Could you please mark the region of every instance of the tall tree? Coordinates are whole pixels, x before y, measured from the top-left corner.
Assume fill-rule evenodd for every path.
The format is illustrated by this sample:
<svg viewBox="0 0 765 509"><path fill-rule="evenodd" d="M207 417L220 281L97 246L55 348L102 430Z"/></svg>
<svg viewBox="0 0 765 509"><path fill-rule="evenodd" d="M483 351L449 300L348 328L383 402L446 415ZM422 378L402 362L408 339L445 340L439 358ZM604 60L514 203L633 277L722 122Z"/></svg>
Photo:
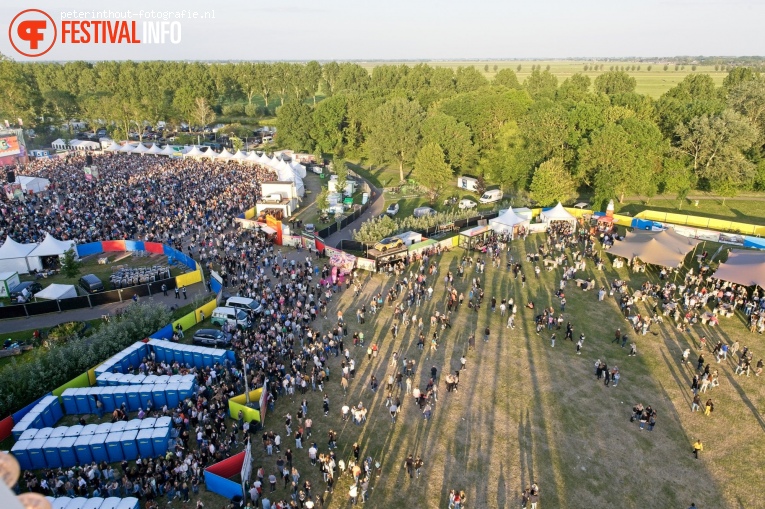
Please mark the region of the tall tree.
<svg viewBox="0 0 765 509"><path fill-rule="evenodd" d="M543 71L536 69L524 80L524 87L535 100L539 100L544 98L554 100L558 84L558 78L547 70Z"/></svg>
<svg viewBox="0 0 765 509"><path fill-rule="evenodd" d="M314 108L313 115L313 126L312 137L315 141L318 149L325 153L331 153L337 155L341 155L344 148L344 130L348 124L346 119L347 111L346 97L342 94L338 94L322 101Z"/></svg>
<svg viewBox="0 0 765 509"><path fill-rule="evenodd" d="M453 173L450 167L444 159L444 153L442 148L438 145L434 143L427 143L417 153L414 163L413 176L421 187L425 188L431 204L446 187L451 185L453 180Z"/></svg>
<svg viewBox="0 0 765 509"><path fill-rule="evenodd" d="M436 113L427 117L423 123L422 128L423 143L433 143L441 147L444 152L444 158L452 170L467 170L475 164L477 152L472 140L472 134L469 127L450 116L442 113Z"/></svg>
<svg viewBox="0 0 765 509"><path fill-rule="evenodd" d="M400 180L404 182L404 165L414 158L420 139L420 132L424 113L418 103L400 98L395 98L386 102L375 110L368 119L368 135L366 141L368 151L371 157L381 163L388 161L395 161L399 168Z"/></svg>
<svg viewBox="0 0 765 509"><path fill-rule="evenodd" d="M455 74L457 92L467 92L476 90L489 84L488 80L473 66L465 66L467 67L459 66Z"/></svg>
<svg viewBox="0 0 765 509"><path fill-rule="evenodd" d="M535 171L531 183L529 191L532 199L542 206L554 205L558 202L565 202L576 196L576 191L575 184L564 164L562 158L553 158L542 163Z"/></svg>
<svg viewBox="0 0 765 509"><path fill-rule="evenodd" d="M503 69L497 73L491 83L494 85L504 86L508 88L521 90L522 87L519 81L515 72L511 69L507 68L508 69Z"/></svg>
<svg viewBox="0 0 765 509"><path fill-rule="evenodd" d="M556 96L559 101L572 101L570 102L578 103L585 100L589 94L589 90L591 83L591 79L587 75L580 73L576 73L565 80L557 91Z"/></svg>
<svg viewBox="0 0 765 509"><path fill-rule="evenodd" d="M295 101L290 101L277 109L277 121L279 141L280 145L295 150L310 152L314 150L314 141L311 136L313 125L312 110L310 106L301 102Z"/></svg>
<svg viewBox="0 0 765 509"><path fill-rule="evenodd" d="M346 188L348 181L348 168L347 164L345 160L341 158L336 158L333 163L333 168L337 177L336 184L337 192L344 193L346 192Z"/></svg>
<svg viewBox="0 0 765 509"><path fill-rule="evenodd" d="M275 87L274 80L274 70L271 64L263 63L259 63L254 66L253 71L255 75L255 79L258 85L261 95L264 100L264 106L267 111L269 107L269 99L272 91Z"/></svg>
<svg viewBox="0 0 765 509"><path fill-rule="evenodd" d="M340 72L340 65L336 62L333 61L326 64L322 67L322 73L323 83L322 87L324 90L326 96L332 96L335 92L336 85Z"/></svg>
<svg viewBox="0 0 765 509"><path fill-rule="evenodd" d="M322 69L320 64L316 61L309 61L304 67L302 75L304 82L304 88L313 99L314 107L317 103L317 95L318 95L322 78Z"/></svg>
<svg viewBox="0 0 765 509"><path fill-rule="evenodd" d="M628 93L634 92L636 87L636 80L627 73L623 71L613 71L599 75L595 80L594 85L596 91L609 95Z"/></svg>
<svg viewBox="0 0 765 509"><path fill-rule="evenodd" d="M214 117L214 113L210 107L206 99L201 97L197 97L194 104L194 108L192 112L192 118L201 126L205 126L209 124Z"/></svg>

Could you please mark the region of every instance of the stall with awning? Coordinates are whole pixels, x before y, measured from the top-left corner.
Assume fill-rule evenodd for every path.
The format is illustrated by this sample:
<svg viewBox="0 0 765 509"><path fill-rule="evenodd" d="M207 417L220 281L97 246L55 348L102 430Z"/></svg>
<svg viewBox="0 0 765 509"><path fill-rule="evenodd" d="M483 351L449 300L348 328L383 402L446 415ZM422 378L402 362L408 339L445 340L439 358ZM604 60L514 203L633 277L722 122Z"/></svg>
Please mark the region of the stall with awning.
<svg viewBox="0 0 765 509"><path fill-rule="evenodd" d="M540 218L545 222L553 222L558 221L567 222L574 226L576 222L576 218L564 208L560 201L556 206L552 208L541 211Z"/></svg>
<svg viewBox="0 0 765 509"><path fill-rule="evenodd" d="M508 208L504 213L493 219L489 220L489 225L490 229L497 233L502 233L509 234L513 239L520 228L525 228L529 226L530 221L516 215L512 208Z"/></svg>
<svg viewBox="0 0 765 509"><path fill-rule="evenodd" d="M488 237L492 232L488 225L478 226L466 230L459 233L458 244L461 247L467 250L471 250L479 248L482 244L486 237Z"/></svg>
<svg viewBox="0 0 765 509"><path fill-rule="evenodd" d="M636 230L628 233L623 240L615 243L610 250L610 254L631 260L638 259L645 263L672 268L677 268L682 264L687 254L691 252L701 240L684 237L670 230L655 233Z"/></svg>
<svg viewBox="0 0 765 509"><path fill-rule="evenodd" d="M334 267L338 267L341 272L346 274L351 272L355 266L356 260L356 256L343 252L337 252L330 257L330 265Z"/></svg>
<svg viewBox="0 0 765 509"><path fill-rule="evenodd" d="M765 289L765 253L760 252L748 251L732 250L729 255L727 261L721 264L713 275L713 277L721 280L746 286L759 286Z"/></svg>

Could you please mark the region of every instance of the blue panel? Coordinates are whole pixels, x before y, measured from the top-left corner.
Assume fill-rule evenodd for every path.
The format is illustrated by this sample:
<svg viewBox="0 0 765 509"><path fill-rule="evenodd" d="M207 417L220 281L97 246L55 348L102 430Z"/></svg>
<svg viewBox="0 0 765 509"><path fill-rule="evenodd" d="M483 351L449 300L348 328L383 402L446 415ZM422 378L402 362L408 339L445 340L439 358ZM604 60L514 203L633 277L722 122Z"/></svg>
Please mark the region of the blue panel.
<svg viewBox="0 0 765 509"><path fill-rule="evenodd" d="M162 339L166 340L172 338L173 334L173 329L172 324L169 324L164 327L151 335L150 334L150 338L157 339ZM162 359L157 359L160 360Z"/></svg>
<svg viewBox="0 0 765 509"><path fill-rule="evenodd" d="M153 447L155 456L163 455L167 452L170 429L168 428L163 428L161 429L154 429L152 436Z"/></svg>
<svg viewBox="0 0 765 509"><path fill-rule="evenodd" d="M230 499L237 495L241 496L241 485L233 481L224 478L207 471L205 471L205 485L207 490L222 496L227 499Z"/></svg>
<svg viewBox="0 0 765 509"><path fill-rule="evenodd" d="M125 250L128 251L143 251L145 250L144 241L125 240Z"/></svg>
<svg viewBox="0 0 765 509"><path fill-rule="evenodd" d="M124 459L130 461L135 460L138 456L138 451L137 438L138 431L132 430L134 431L126 431L122 433L121 438L121 442L123 454Z"/></svg>
<svg viewBox="0 0 765 509"><path fill-rule="evenodd" d="M119 432L117 433L111 433L106 437L105 443L110 462L121 462L124 458L121 441L123 433Z"/></svg>
<svg viewBox="0 0 765 509"><path fill-rule="evenodd" d="M221 283L216 280L216 279L211 277L210 280L210 285L213 293L217 294L221 291L222 287Z"/></svg>
<svg viewBox="0 0 765 509"><path fill-rule="evenodd" d="M77 438L73 437L66 437L61 439L58 445L59 455L63 467L69 467L77 465L79 463L76 454L74 446Z"/></svg>
<svg viewBox="0 0 765 509"><path fill-rule="evenodd" d="M150 429L143 429L138 432L137 437L137 444L139 453L142 458L151 458L155 456L153 446L152 436L154 432L154 428Z"/></svg>
<svg viewBox="0 0 765 509"><path fill-rule="evenodd" d="M744 242L743 246L746 247L761 249L765 249L765 239L763 238L748 236L744 236Z"/></svg>
<svg viewBox="0 0 765 509"><path fill-rule="evenodd" d="M103 250L101 242L93 242L95 243L81 244L77 245L76 248L78 255L80 258L91 255L101 253Z"/></svg>
<svg viewBox="0 0 765 509"><path fill-rule="evenodd" d="M103 408L106 413L110 413L115 410L114 391L113 387L103 387L99 396L103 404Z"/></svg>
<svg viewBox="0 0 765 509"><path fill-rule="evenodd" d="M13 420L14 423L18 423L43 399L51 393L48 393L20 410L12 414Z"/></svg>
<svg viewBox="0 0 765 509"><path fill-rule="evenodd" d="M172 410L173 409L178 407L179 403L178 391L179 387L179 383L168 383L165 387L165 393L167 401L168 408Z"/></svg>
<svg viewBox="0 0 765 509"><path fill-rule="evenodd" d="M19 441L15 443L11 450L11 452L18 462L22 470L28 470L32 468L29 458L28 450L27 449L31 441L27 440Z"/></svg>
<svg viewBox="0 0 765 509"><path fill-rule="evenodd" d="M90 443L93 438L90 436L81 436L77 437L66 437L69 438L75 438L74 447L74 451L76 455L78 462L83 465L90 464L93 460Z"/></svg>
<svg viewBox="0 0 765 509"><path fill-rule="evenodd" d="M48 468L60 468L62 465L61 460L59 454L58 446L62 438L52 438L45 441L43 447L43 451L46 463Z"/></svg>
<svg viewBox="0 0 765 509"><path fill-rule="evenodd" d="M36 439L31 441L27 448L28 457L32 469L39 469L46 468L47 465L43 451L43 447L45 443L45 440L40 439Z"/></svg>
<svg viewBox="0 0 765 509"><path fill-rule="evenodd" d="M142 404L139 390L133 386L128 386L128 392L126 392L127 400L128 411L133 412L138 411L139 408L142 408Z"/></svg>
<svg viewBox="0 0 765 509"><path fill-rule="evenodd" d="M109 458L106 447L105 443L108 435L93 435L90 442L91 453L94 461L99 462L104 461L109 462Z"/></svg>

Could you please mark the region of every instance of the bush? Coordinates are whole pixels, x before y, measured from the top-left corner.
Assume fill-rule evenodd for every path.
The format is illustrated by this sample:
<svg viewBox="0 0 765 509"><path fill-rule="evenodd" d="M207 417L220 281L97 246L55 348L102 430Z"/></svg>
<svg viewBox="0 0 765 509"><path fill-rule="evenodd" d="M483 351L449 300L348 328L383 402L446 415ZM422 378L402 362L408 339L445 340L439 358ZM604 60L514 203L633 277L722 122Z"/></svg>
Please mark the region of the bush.
<svg viewBox="0 0 765 509"><path fill-rule="evenodd" d="M244 107L244 112L246 116L255 118L261 116L263 108L255 104L249 104Z"/></svg>
<svg viewBox="0 0 765 509"><path fill-rule="evenodd" d="M36 399L96 366L136 341L140 341L170 322L170 311L165 307L156 305L150 299L129 306L124 314L119 318L106 323L90 336L72 340L63 344L53 345L48 352L36 352L38 357L27 363L17 363L15 359L0 372L0 387L4 388L0 394L0 416L5 416L24 407Z"/></svg>
<svg viewBox="0 0 765 509"><path fill-rule="evenodd" d="M448 224L457 220L474 217L480 214L478 211L466 209L464 210L458 210L447 212L441 212L434 215L416 218L412 216L403 217L394 219L386 215L386 216L366 221L362 224L358 231L354 231L353 236L354 240L364 243L371 243L376 242L386 237L408 231L423 231L428 228Z"/></svg>
<svg viewBox="0 0 765 509"><path fill-rule="evenodd" d="M241 104L228 104L223 106L222 111L223 116L230 117L234 117L241 116L245 114L245 107Z"/></svg>

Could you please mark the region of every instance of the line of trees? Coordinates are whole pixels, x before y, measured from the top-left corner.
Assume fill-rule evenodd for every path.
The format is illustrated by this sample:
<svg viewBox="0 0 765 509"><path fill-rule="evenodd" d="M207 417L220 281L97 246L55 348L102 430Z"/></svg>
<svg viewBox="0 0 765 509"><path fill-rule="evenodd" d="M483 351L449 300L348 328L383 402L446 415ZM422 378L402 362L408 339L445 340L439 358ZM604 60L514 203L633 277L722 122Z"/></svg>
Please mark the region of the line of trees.
<svg viewBox="0 0 765 509"><path fill-rule="evenodd" d="M763 142L765 135L765 78L750 67L733 67L719 88L708 74L693 73L656 100L636 92L636 80L623 70L605 71L593 81L584 73L575 74L562 81L538 64L521 84L513 69L500 69L489 79L473 66L450 68L423 65L379 65L370 72L355 63L259 63L213 64L173 62L23 63L0 60L1 118L26 118L25 126L75 118L108 123L120 138L134 126L161 120L202 124L212 121L211 110L218 114L277 115L278 145L328 156L393 165L403 181L410 168L433 197L448 175L467 174L483 178L487 184L500 186L507 192L526 190L542 206L570 196L569 187L594 194L598 203L632 194L676 193L681 199L694 189L707 189L728 197L744 190L765 190Z"/></svg>

